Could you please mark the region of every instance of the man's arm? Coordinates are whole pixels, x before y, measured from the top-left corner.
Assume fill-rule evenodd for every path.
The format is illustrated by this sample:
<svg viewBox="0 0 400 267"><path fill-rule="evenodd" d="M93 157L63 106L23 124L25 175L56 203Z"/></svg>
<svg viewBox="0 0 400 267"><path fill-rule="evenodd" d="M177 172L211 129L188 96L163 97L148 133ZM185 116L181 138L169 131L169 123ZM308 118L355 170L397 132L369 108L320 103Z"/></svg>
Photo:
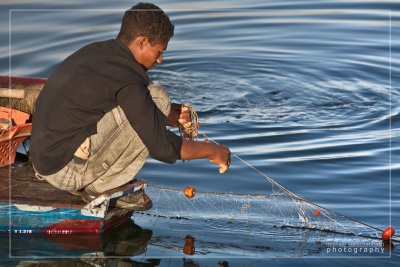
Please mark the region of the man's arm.
<svg viewBox="0 0 400 267"><path fill-rule="evenodd" d="M222 173L226 172L229 166L231 161L229 148L224 145L214 144L212 143L200 142L183 139L182 145L180 153L180 159L185 160L199 159L206 158L212 163L220 166L219 172ZM170 113L167 118L167 125L177 127L179 123L184 124L190 123L190 113L189 108L185 106L180 104L172 103Z"/></svg>
<svg viewBox="0 0 400 267"><path fill-rule="evenodd" d="M197 159L206 158L214 164L219 165L219 172L222 173L226 172L231 162L230 151L228 147L224 145L222 145L211 143L192 141L184 139L182 143L180 159L185 160Z"/></svg>

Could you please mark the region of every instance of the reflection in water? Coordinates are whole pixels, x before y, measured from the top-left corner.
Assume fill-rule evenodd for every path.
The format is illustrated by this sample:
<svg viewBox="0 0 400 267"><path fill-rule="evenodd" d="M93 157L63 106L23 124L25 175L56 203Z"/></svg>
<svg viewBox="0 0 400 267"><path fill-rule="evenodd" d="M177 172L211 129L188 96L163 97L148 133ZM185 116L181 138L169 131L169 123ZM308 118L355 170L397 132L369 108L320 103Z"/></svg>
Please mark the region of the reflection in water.
<svg viewBox="0 0 400 267"><path fill-rule="evenodd" d="M194 237L188 235L184 238L185 242L183 249L183 253L187 255L194 255L195 253L195 241Z"/></svg>
<svg viewBox="0 0 400 267"><path fill-rule="evenodd" d="M183 267L200 267L200 265L192 260L190 259L184 259Z"/></svg>
<svg viewBox="0 0 400 267"><path fill-rule="evenodd" d="M393 243L394 242L388 241L383 241L382 243L382 247L386 250L384 251L392 251L395 247Z"/></svg>
<svg viewBox="0 0 400 267"><path fill-rule="evenodd" d="M229 267L229 266L228 262L224 261L220 261L222 262L218 262L218 267Z"/></svg>
<svg viewBox="0 0 400 267"><path fill-rule="evenodd" d="M22 261L15 266L20 267L90 267L97 266L95 267L105 266L128 267L148 267L159 266L161 260L151 260L148 262L139 262L128 259L102 259L98 258L98 259L88 261L84 259L78 260L68 260L64 259L54 260L38 260Z"/></svg>
<svg viewBox="0 0 400 267"><path fill-rule="evenodd" d="M112 231L105 231L103 240L104 242L103 251L105 256L134 256L139 255L145 252L150 239L152 236L152 231L147 229L143 229L135 224L131 221L127 221L127 222Z"/></svg>
<svg viewBox="0 0 400 267"><path fill-rule="evenodd" d="M200 267L201 265L191 259L184 259L183 267ZM217 264L218 267L229 267L229 265L227 261L219 261Z"/></svg>
<svg viewBox="0 0 400 267"><path fill-rule="evenodd" d="M90 234L62 235L12 235L10 242L8 235L0 235L0 254L4 256L0 260L0 266L37 267L70 267L102 266L145 267L159 266L162 260L155 257L146 257L147 247L153 235L153 230L144 229L130 221L127 221L119 226L109 230L100 235ZM185 255L195 255L195 238L188 234L184 239L185 245L178 245ZM196 267L200 265L191 259L183 258L183 267ZM217 261L214 266L223 267L230 267L226 261Z"/></svg>
<svg viewBox="0 0 400 267"><path fill-rule="evenodd" d="M23 260L19 262L9 263L2 262L10 258L0 259L0 266L11 266L15 265L20 266L110 266L110 264L124 262L124 264L114 266L157 266L161 260L149 261L145 264L130 260L129 257L143 254L152 236L152 231L147 229L143 229L135 224L131 221L127 221L119 226L106 232L101 235L88 234L66 235L12 235L9 243L8 235L2 235L0 238L0 249L3 255L9 255L15 259L21 259L38 258L41 260L35 261L29 261ZM119 257L125 258L122 260L117 258ZM69 257L72 260L64 260ZM48 258L56 258L51 260ZM57 258L65 258L61 260ZM74 259L79 257L79 260Z"/></svg>

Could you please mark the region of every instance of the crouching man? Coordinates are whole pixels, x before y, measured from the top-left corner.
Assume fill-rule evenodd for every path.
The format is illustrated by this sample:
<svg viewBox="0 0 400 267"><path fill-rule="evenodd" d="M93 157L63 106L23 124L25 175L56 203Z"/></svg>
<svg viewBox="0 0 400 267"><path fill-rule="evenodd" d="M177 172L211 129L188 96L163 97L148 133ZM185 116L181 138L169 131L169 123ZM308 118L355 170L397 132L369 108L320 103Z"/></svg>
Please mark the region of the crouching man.
<svg viewBox="0 0 400 267"><path fill-rule="evenodd" d="M230 162L230 152L227 146L182 139L165 127L189 123L189 111L185 106L171 103L168 94L161 86L152 85L146 71L162 63L163 54L174 31L174 27L165 13L158 7L152 4L140 3L125 12L117 38L87 45L64 60L49 77L36 102L30 149L34 168L39 179L44 179L57 188L79 195L88 202L107 190L114 189L131 181L142 167L148 156L163 162L172 163L179 159L186 160L206 158L211 162L219 166L221 174L228 169ZM152 203L142 190L120 197L116 203L116 207L133 210L145 210L151 208Z"/></svg>

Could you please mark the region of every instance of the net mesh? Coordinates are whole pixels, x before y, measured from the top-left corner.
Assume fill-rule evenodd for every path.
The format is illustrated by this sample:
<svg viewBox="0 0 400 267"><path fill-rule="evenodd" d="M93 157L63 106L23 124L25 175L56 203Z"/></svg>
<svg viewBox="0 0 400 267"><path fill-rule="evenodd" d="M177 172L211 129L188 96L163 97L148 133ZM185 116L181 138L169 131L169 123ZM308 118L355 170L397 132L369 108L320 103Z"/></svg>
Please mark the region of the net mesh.
<svg viewBox="0 0 400 267"><path fill-rule="evenodd" d="M277 229L287 229L282 233L286 236L285 249L291 246L294 251L299 249L292 245L299 241L298 236L303 235L298 231L318 233L324 232L327 239L334 240L339 235L339 240L343 240L343 236L351 236L351 239L345 239L347 246L352 242L358 242L362 239L367 238L374 241L378 247L381 240L382 230L309 201L291 192L271 178L242 159L238 155L232 154L236 158L262 176L271 186L270 194L246 194L211 192L197 192L194 197L187 197L183 191L172 188L154 187L147 188L146 192L153 201L154 206L149 212L135 214L134 219L141 225L144 220L153 228L157 223L158 228L165 228L168 234L163 236L159 236L157 242L170 238L174 228L179 233L183 231L195 232L203 238L202 242L208 244L203 252L207 254L212 246L216 249L220 249L220 245L216 246L220 238L238 239L230 244L230 252L246 245L250 251L269 250L277 245L260 247L259 243L271 245L271 237L279 235ZM198 120L195 110L189 105L191 119L196 131L186 129L188 134L181 136L185 138L193 137L193 131L197 137ZM320 251L319 237L311 238L308 234L305 238L307 245L313 239L317 245L310 246L306 251ZM160 218L173 219L180 222L172 223L160 222ZM395 242L400 242L400 236L393 236L391 240ZM165 247L171 248L171 242L166 242ZM204 136L206 142L216 142ZM206 227L207 231L196 231ZM175 239L172 243L180 242ZM278 245L278 250L283 247Z"/></svg>
<svg viewBox="0 0 400 267"><path fill-rule="evenodd" d="M219 227L225 224L234 224L237 230L239 225L243 225L245 229L252 229L252 232L262 233L265 226L276 227L284 227L308 229L319 231L364 237L375 239L381 239L381 230L306 200L292 193L274 181L272 181L272 193L259 195L208 192L199 192L192 198L187 198L181 190L169 188L153 187L146 188L146 192L155 204L152 210L146 213L150 216L157 218L161 217L180 220L202 220L209 224L216 223L215 227ZM400 242L399 236L394 236L391 240Z"/></svg>

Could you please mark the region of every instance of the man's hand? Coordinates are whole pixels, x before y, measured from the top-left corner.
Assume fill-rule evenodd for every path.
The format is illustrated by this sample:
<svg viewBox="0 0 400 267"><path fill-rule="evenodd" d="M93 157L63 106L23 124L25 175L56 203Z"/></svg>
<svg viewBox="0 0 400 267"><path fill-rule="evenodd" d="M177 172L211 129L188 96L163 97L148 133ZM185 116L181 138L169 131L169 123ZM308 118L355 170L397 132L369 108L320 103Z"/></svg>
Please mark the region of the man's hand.
<svg viewBox="0 0 400 267"><path fill-rule="evenodd" d="M184 139L182 144L181 153L181 159L186 160L206 158L213 164L219 165L219 172L222 173L226 172L229 167L231 160L231 154L229 149L227 146L218 144L202 142L192 141Z"/></svg>
<svg viewBox="0 0 400 267"><path fill-rule="evenodd" d="M167 125L169 126L178 127L179 123L186 126L190 126L191 124L190 117L190 113L188 107L184 106L185 105L175 103L171 103L171 109L169 114L167 118Z"/></svg>
<svg viewBox="0 0 400 267"><path fill-rule="evenodd" d="M215 151L213 155L210 157L208 157L208 160L212 163L220 166L219 171L221 174L226 172L228 169L230 165L231 159L231 155L230 151L228 147L224 145L217 145L217 147L213 150Z"/></svg>

